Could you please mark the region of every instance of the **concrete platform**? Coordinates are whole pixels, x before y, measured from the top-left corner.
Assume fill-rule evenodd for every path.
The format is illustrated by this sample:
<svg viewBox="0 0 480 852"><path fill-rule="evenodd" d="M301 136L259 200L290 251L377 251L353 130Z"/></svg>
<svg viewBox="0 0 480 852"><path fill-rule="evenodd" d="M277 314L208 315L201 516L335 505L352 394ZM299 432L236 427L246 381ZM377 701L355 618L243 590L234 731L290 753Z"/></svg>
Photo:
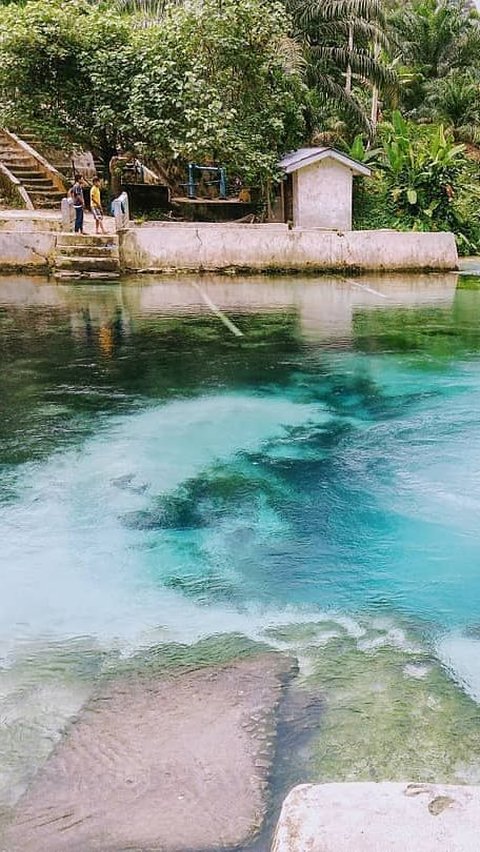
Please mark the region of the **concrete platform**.
<svg viewBox="0 0 480 852"><path fill-rule="evenodd" d="M303 785L293 788L284 803L271 852L477 852L480 848L480 787L411 783L328 783L321 786Z"/></svg>

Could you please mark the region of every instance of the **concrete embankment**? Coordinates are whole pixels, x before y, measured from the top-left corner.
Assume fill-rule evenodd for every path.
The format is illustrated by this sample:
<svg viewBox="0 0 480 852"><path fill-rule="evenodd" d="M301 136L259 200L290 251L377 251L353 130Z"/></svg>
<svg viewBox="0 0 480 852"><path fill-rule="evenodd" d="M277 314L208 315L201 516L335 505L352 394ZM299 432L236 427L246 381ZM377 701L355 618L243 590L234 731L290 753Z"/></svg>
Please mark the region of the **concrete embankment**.
<svg viewBox="0 0 480 852"><path fill-rule="evenodd" d="M285 225L208 224L204 223L157 223L153 225L125 229L119 233L121 266L130 271L225 270L265 271L380 270L456 270L458 259L454 236L449 233L427 233L387 231L364 231L338 232L315 229L290 229Z"/></svg>
<svg viewBox="0 0 480 852"><path fill-rule="evenodd" d="M341 232L316 229L291 229L282 224L257 225L233 223L172 223L158 222L137 226L133 225L119 232L119 267L127 272L235 271L252 272L402 271L455 270L459 264L454 236L449 233L427 233L387 231L359 231ZM61 228L61 215L19 211L5 211L0 217L0 270L50 271L55 265L57 235ZM87 217L86 230L93 241L93 227L91 217ZM106 217L105 222L108 233L113 233L113 219Z"/></svg>
<svg viewBox="0 0 480 852"><path fill-rule="evenodd" d="M318 786L302 785L293 789L284 803L273 846L272 852L371 852L465 852L476 852L479 848L480 800L480 787L410 783L330 783Z"/></svg>
<svg viewBox="0 0 480 852"><path fill-rule="evenodd" d="M23 231L19 230L5 231L0 229L0 272L7 272L21 270L47 272L53 267L56 248L56 233L49 231Z"/></svg>
<svg viewBox="0 0 480 852"><path fill-rule="evenodd" d="M43 211L7 210L0 213L0 272L7 272L21 270L47 273L53 267L55 255L57 234L61 228L61 219L57 212Z"/></svg>

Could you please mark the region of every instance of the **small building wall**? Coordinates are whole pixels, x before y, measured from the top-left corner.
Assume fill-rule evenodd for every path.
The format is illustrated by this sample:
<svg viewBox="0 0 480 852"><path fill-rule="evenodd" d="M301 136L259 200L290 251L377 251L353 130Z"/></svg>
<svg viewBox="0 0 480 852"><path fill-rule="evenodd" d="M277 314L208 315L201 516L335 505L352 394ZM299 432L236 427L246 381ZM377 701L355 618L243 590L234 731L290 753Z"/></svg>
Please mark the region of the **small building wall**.
<svg viewBox="0 0 480 852"><path fill-rule="evenodd" d="M303 167L293 174L293 190L294 226L304 228L317 228L350 231L352 226L352 187L353 175L349 168L331 158L327 158L309 166Z"/></svg>
<svg viewBox="0 0 480 852"><path fill-rule="evenodd" d="M302 270L415 270L430 269L435 270L456 269L458 260L454 236L450 233L437 233L382 231L360 231L340 232L315 229L290 229L285 225L212 224L200 223L160 223L156 225L125 229L119 233L120 264L123 268L134 271L159 270L217 270L234 269L267 271Z"/></svg>

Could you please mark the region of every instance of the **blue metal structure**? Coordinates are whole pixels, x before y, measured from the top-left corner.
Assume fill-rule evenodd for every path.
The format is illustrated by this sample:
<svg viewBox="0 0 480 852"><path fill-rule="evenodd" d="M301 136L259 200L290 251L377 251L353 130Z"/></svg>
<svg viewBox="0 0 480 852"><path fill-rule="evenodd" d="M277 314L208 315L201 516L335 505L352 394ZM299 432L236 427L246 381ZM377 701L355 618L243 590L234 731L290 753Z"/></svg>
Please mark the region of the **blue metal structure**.
<svg viewBox="0 0 480 852"><path fill-rule="evenodd" d="M194 163L188 163L188 173L187 194L189 199L195 199L196 195L195 191L198 183L195 179L197 175L196 172L211 172L219 177L211 182L219 185L219 198L223 199L227 199L227 180L226 169L222 167L208 166L204 166Z"/></svg>

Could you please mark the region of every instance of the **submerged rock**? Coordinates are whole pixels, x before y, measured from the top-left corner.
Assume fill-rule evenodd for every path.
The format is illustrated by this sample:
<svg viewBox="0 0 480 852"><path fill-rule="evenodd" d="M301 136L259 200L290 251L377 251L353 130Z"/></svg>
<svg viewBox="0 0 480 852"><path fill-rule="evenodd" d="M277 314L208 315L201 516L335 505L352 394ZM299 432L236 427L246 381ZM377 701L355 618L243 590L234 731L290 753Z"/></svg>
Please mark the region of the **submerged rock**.
<svg viewBox="0 0 480 852"><path fill-rule="evenodd" d="M156 677L144 671L114 678L96 695L68 731L17 807L14 820L0 848L13 852L114 852L125 848L183 850L234 846L245 842L258 831L266 812L266 782L272 758L276 708L280 700L282 685L294 672L293 659L280 654L265 652L214 668L210 667L171 676Z"/></svg>
<svg viewBox="0 0 480 852"><path fill-rule="evenodd" d="M302 785L292 790L284 802L271 852L370 852L378 851L401 852L408 850L419 852L478 852L478 828L480 817L480 787L456 786L443 786L422 784L384 783L331 783L319 786Z"/></svg>

